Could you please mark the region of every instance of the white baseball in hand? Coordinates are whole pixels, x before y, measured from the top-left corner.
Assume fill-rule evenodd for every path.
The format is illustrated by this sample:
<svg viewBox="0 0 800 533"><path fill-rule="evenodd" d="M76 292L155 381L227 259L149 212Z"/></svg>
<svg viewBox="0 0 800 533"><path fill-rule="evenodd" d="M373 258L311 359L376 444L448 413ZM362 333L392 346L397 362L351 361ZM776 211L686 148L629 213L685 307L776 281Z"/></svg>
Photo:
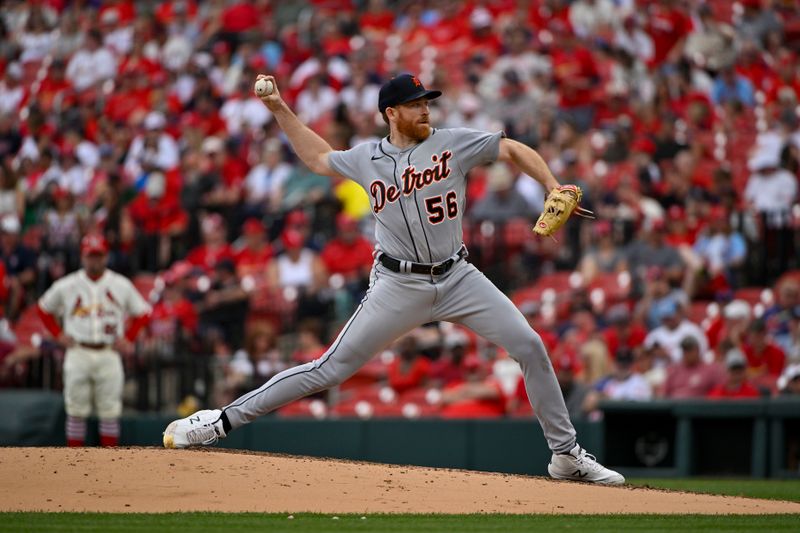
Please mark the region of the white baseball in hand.
<svg viewBox="0 0 800 533"><path fill-rule="evenodd" d="M263 78L256 81L254 87L255 93L259 96L263 96L268 95L273 93L274 87L273 82L269 80Z"/></svg>

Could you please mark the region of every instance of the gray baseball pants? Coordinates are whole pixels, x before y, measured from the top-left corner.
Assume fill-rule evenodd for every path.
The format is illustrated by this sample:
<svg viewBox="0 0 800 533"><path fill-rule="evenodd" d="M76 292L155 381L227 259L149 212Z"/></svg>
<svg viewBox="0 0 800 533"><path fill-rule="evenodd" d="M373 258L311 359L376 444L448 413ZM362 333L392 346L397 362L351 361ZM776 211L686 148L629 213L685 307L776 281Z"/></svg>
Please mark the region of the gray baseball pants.
<svg viewBox="0 0 800 533"><path fill-rule="evenodd" d="M259 388L245 394L223 409L233 429L241 426L284 405L313 393L336 386L351 376L371 358L400 337L423 324L435 321L447 321L464 325L491 342L504 348L521 366L527 392L551 450L555 453L567 453L576 443L575 430L569 418L565 403L543 342L513 303L476 268L465 260L460 260L443 276L394 273L378 263L373 270L370 288L361 303L329 349L317 360L286 370L276 375Z"/></svg>

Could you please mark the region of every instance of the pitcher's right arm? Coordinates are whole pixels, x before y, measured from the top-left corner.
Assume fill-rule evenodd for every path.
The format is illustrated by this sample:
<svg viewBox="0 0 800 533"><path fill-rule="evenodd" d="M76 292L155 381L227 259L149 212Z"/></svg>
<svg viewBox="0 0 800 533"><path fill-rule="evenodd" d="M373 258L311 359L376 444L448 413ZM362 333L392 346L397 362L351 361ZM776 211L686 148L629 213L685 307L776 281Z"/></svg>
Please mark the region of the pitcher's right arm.
<svg viewBox="0 0 800 533"><path fill-rule="evenodd" d="M274 76L259 74L256 79L265 79L273 83L273 92L258 97L273 114L279 125L286 135L293 149L297 155L311 171L317 174L332 177L339 177L338 173L333 170L329 164L328 157L333 150L325 140L304 124L300 120L281 97Z"/></svg>

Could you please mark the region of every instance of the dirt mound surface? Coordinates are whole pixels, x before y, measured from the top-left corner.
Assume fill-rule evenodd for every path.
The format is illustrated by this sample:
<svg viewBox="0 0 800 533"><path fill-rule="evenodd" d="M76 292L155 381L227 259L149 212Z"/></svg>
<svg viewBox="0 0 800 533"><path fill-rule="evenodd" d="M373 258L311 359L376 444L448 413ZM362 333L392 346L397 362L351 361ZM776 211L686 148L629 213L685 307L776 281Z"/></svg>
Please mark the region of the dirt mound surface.
<svg viewBox="0 0 800 533"><path fill-rule="evenodd" d="M796 503L682 493L623 487L604 487L513 475L379 464L219 450L167 450L155 448L81 449L59 448L5 448L0 455L0 511L174 512L179 511L368 513L678 513L727 514L800 513L800 504Z"/></svg>

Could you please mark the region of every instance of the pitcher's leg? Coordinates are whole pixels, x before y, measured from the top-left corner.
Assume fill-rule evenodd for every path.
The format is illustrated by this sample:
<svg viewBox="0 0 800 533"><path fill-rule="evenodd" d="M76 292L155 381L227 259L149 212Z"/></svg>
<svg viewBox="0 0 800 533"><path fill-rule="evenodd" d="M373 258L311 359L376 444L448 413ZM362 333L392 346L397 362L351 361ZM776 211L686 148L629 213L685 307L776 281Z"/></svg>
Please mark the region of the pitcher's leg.
<svg viewBox="0 0 800 533"><path fill-rule="evenodd" d="M453 289L443 291L447 296L438 303L435 311L438 319L461 323L491 342L503 347L520 364L529 398L542 427L550 449L555 453L565 453L575 446L576 434L570 419L551 363L541 338L529 325L522 314L506 296L472 265L467 264L463 268L467 271L459 273L463 278L452 280Z"/></svg>
<svg viewBox="0 0 800 533"><path fill-rule="evenodd" d="M337 385L352 375L375 354L399 337L429 320L434 291L432 287L419 283L403 283L392 277L379 275L373 286L332 345L319 359L284 371L276 375L261 387L242 396L223 409L232 429L239 427L281 406L308 395Z"/></svg>

